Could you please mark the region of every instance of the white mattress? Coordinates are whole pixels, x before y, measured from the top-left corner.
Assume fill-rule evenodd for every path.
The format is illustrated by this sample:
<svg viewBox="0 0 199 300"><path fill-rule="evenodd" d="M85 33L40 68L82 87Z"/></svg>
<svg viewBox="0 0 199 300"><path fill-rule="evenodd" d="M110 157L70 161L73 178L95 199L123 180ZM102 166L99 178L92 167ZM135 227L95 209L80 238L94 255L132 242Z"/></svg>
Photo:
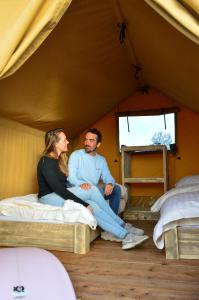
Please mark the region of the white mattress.
<svg viewBox="0 0 199 300"><path fill-rule="evenodd" d="M0 214L0 221L12 221L29 222L34 222L51 223L55 224L58 223L56 224L70 223L71 225L71 222L64 222L57 220L50 220L38 219L34 219L22 218L11 216L7 216Z"/></svg>
<svg viewBox="0 0 199 300"><path fill-rule="evenodd" d="M92 229L96 229L97 224L96 220L92 214L87 208L82 205L71 200L65 201L64 207L58 207L49 205L45 205L38 202L37 194L32 194L28 195L9 198L0 201L0 220L19 221L39 222L60 223L81 223L88 224Z"/></svg>

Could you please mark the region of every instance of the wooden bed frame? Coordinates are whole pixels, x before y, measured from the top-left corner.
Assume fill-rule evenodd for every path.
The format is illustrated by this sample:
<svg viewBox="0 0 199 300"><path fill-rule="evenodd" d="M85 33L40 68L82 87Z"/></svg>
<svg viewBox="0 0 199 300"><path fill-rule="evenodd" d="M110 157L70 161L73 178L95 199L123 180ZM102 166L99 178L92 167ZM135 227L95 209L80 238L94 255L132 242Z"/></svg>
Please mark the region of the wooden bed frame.
<svg viewBox="0 0 199 300"><path fill-rule="evenodd" d="M183 227L179 226L164 233L165 245L166 259L199 259L199 228Z"/></svg>
<svg viewBox="0 0 199 300"><path fill-rule="evenodd" d="M90 244L93 240L99 236L100 232L99 228L93 231L88 225L79 223L69 224L65 224L34 222L10 221L0 221L0 246L11 246L13 247L18 246L22 247L24 246L37 247L46 249L51 250L55 250L73 252L79 254L83 254L87 253L90 249Z"/></svg>

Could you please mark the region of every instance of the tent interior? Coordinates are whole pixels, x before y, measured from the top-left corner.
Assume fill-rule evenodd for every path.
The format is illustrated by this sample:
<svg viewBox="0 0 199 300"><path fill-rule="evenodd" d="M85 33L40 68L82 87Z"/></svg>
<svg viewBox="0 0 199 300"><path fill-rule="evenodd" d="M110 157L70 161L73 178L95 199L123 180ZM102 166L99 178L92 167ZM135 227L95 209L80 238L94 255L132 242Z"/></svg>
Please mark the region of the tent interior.
<svg viewBox="0 0 199 300"><path fill-rule="evenodd" d="M82 141L85 131L90 127L95 127L102 131L103 137L103 143L99 150L107 159L112 174L118 182L121 182L121 158L117 144L117 131L115 117L116 112L138 111L152 109L179 108L177 120L177 152L169 155L169 187L173 186L177 179L183 176L199 173L198 165L199 161L198 157L199 137L198 133L199 121L198 80L199 76L198 25L198 17L199 9L197 1L170 1L181 10L187 11L197 29L192 34L190 28L183 25L173 15L170 22L165 16L168 12L161 14L154 9L154 5L161 6L160 1L120 0L81 0L65 1L53 1L65 5L65 12L56 26L48 26L54 28L32 55L27 59L25 54L24 64L19 62L19 67L6 66L9 61L9 56L15 55L20 47L19 40L7 56L5 65L1 66L0 97L1 102L0 111L0 125L2 157L1 170L2 178L0 184L0 198L37 192L36 171L36 164L43 150L45 132L53 128L61 127L65 130L70 141L70 151L82 147ZM13 9L9 19L6 10L10 9L9 3L1 2L4 6L1 10L1 14L6 16L1 21L6 31L1 30L0 35L8 48L9 34L16 35L18 23L23 16L22 12L24 7L29 10L28 5L37 5L31 19L34 24L34 19L42 5L49 5L48 1L24 1L17 2L16 10ZM153 195L157 193L157 187L148 186L148 190L139 185L135 190L136 195ZM19 39L26 37L25 30ZM163 191L158 186L158 194ZM145 168L144 160L141 169Z"/></svg>

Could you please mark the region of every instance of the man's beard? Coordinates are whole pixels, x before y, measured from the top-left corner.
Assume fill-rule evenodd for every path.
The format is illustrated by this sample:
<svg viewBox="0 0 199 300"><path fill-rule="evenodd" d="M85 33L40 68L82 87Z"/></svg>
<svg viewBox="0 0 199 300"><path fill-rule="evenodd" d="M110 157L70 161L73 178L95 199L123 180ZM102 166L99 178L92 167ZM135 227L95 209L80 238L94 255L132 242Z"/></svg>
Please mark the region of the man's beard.
<svg viewBox="0 0 199 300"><path fill-rule="evenodd" d="M96 151L97 147L96 147L93 149L92 150L88 148L90 147L86 146L84 148L86 153L91 153Z"/></svg>

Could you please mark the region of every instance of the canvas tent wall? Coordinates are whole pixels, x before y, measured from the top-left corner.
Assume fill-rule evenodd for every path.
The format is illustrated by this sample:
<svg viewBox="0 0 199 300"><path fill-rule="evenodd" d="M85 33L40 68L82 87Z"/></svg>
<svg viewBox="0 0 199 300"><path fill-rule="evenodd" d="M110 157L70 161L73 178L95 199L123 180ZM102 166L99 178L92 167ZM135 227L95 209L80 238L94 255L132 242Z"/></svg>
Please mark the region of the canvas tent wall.
<svg viewBox="0 0 199 300"><path fill-rule="evenodd" d="M165 94L169 99L194 111L199 112L198 96L199 60L198 44L175 28L149 5L145 1L135 0L105 0L101 1L93 0L75 0L71 1L57 1L66 5L59 11L63 16L59 23L37 50L13 75L0 80L0 116L9 120L20 122L23 126L27 126L26 131L31 138L33 128L38 130L38 147L34 155L38 155L43 145L42 138L45 131L54 127L64 127L70 139L77 137L85 129L99 120L106 120L106 114L117 109L118 103L139 91L143 84L147 84L151 90L156 89ZM35 6L35 11L41 6L51 2L47 1L24 1L19 2ZM130 108L136 106L137 97L132 96ZM120 41L122 24L125 33L124 42ZM8 123L2 122L2 132L6 133ZM15 150L10 163L17 162ZM27 141L28 147L26 151L31 155L31 145ZM138 97L145 107L149 107L146 101ZM192 5L197 1L179 1ZM141 72L136 75L136 68L139 64ZM154 100L149 95L148 100L151 104ZM21 148L23 143L21 142L15 146ZM26 191L26 180L24 179L24 191ZM6 183L10 181L6 176L5 178ZM20 164L14 166L19 170ZM119 175L119 164L116 168ZM101 128L106 131L105 124ZM15 136L14 130L10 138ZM6 21L2 17L0 22ZM181 129L186 130L184 124ZM21 135L25 130L21 128ZM107 140L104 146L109 145ZM15 51L20 48L15 46ZM35 189L31 186L28 190ZM30 164L26 164L28 170ZM31 173L25 173L32 177ZM2 8L0 13L4 14ZM9 161L9 156L5 158ZM9 145L5 149L9 149Z"/></svg>

